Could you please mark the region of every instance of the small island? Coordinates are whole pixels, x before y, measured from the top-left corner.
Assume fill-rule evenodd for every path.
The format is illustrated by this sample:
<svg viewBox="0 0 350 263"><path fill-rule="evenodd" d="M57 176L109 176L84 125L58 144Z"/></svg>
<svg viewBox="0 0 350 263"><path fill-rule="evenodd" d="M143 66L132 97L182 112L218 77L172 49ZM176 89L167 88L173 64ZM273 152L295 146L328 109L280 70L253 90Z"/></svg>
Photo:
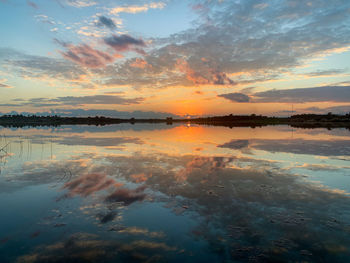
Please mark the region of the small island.
<svg viewBox="0 0 350 263"><path fill-rule="evenodd" d="M304 128L345 128L350 129L350 114L340 115L330 113L326 114L303 114L293 115L289 117L272 117L253 114L249 115L232 115L195 118L180 118L178 119L170 117L163 119L139 119L135 118L125 119L100 116L90 117L63 117L55 115L51 116L23 115L4 115L0 116L0 126L7 127L19 127L51 126L72 125L90 125L101 126L115 124L128 123L132 124L139 123L164 123L171 125L174 123L189 123L201 125L210 125L231 127L260 127L270 125L289 125L293 127Z"/></svg>

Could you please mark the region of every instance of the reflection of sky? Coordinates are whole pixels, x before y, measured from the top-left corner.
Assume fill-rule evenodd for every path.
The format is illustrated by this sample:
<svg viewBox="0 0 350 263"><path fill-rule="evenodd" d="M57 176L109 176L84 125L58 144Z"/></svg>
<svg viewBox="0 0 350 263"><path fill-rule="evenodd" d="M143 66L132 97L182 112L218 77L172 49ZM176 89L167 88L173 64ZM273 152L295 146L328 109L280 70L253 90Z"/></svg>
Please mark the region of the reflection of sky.
<svg viewBox="0 0 350 263"><path fill-rule="evenodd" d="M338 150L346 154L349 141L346 130L327 131L294 129L292 135L290 130L282 126L258 128L233 128L180 125L157 129L137 125L118 129L118 125L103 129L96 127L53 130L21 129L15 130L3 129L0 146L10 142L5 149L10 155L4 158L1 167L0 190L0 208L5 214L0 230L0 252L10 259L15 260L14 247L23 246L23 259L35 256L41 258L60 255L60 247L71 246L68 255L72 256L81 251L83 243L96 252L96 261L102 253L118 259L109 249L116 246L121 261L130 260L129 256L142 255L143 260L155 252L169 261L196 259L200 261L241 260L249 255L264 254L268 259L290 257L316 260L323 252L327 259L343 261L350 255L341 247L349 245L344 235L348 234L349 204L347 195L350 191L348 175L350 169L347 156L335 156L332 148L328 152L321 148L309 149L325 144L343 148ZM309 234L303 241L299 239L302 232ZM38 247L44 243L52 245L46 248ZM286 249L277 253L275 249L282 247ZM325 237L321 243L317 241L321 236Z"/></svg>
<svg viewBox="0 0 350 263"><path fill-rule="evenodd" d="M20 167L24 164L34 161L46 160L56 162L67 158L67 153L77 157L81 153L88 153L92 151L96 153L105 154L115 153L122 155L131 155L136 152L155 154L155 152L177 154L181 155L192 154L204 156L231 156L236 158L234 165L241 167L255 167L262 164L256 161L265 161L268 165L263 168L268 169L275 166L288 170L292 170L297 174L302 174L313 180L319 180L329 186L337 186L349 192L346 173L350 169L347 159L335 158L331 156L343 156L349 154L350 144L346 130L323 131L313 130L293 130L293 135L290 129L280 126L275 128L267 127L255 129L245 128L239 128L229 129L221 127L211 127L195 126L189 127L182 125L173 127L166 126L157 130L157 125L147 125L125 125L119 129L118 125L102 127L102 129L88 126L72 127L72 129L46 130L31 129L27 130L3 130L7 137L2 137L1 141L4 145L11 141L7 148L11 151L11 156L5 158L3 163L6 167L3 172L3 176L7 169L13 169L20 173ZM328 173L333 175L327 177Z"/></svg>

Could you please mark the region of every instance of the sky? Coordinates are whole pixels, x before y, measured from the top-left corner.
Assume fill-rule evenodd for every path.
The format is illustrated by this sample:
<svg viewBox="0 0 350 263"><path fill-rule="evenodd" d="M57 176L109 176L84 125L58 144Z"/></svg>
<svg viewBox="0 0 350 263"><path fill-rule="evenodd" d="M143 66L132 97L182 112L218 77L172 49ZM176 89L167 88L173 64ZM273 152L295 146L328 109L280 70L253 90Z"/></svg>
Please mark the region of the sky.
<svg viewBox="0 0 350 263"><path fill-rule="evenodd" d="M272 116L288 116L299 113L326 113L330 112L342 114L350 112L350 0L166 0L162 1L124 0L0 0L0 114L19 112L17 113L56 114L63 116L90 116L101 115L128 118L166 117L203 116L234 114L260 114Z"/></svg>

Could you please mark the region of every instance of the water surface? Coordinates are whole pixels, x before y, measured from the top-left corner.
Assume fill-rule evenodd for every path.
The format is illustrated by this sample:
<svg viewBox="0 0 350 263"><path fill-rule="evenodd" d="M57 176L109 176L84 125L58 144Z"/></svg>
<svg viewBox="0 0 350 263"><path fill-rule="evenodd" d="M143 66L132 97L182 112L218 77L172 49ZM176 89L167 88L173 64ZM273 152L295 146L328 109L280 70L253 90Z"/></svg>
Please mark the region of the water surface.
<svg viewBox="0 0 350 263"><path fill-rule="evenodd" d="M57 128L0 129L0 207L1 211L0 240L1 262L285 262L315 261L322 262L350 262L350 162L350 131L345 129L297 129L286 126L279 126L259 128L233 128L189 125L143 124L121 124L101 127L85 126L64 126Z"/></svg>

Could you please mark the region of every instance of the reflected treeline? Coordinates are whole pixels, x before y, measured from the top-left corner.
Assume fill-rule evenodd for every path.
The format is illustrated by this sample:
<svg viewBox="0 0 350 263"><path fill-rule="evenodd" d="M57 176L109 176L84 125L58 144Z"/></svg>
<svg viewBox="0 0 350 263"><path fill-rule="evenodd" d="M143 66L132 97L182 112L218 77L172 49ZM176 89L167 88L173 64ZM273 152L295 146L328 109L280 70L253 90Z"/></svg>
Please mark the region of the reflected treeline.
<svg viewBox="0 0 350 263"><path fill-rule="evenodd" d="M56 115L54 116L39 116L33 115L29 116L19 115L4 115L0 117L0 125L5 127L48 126L75 125L92 125L101 126L114 124L129 123L133 124L138 123L165 123L170 125L174 123L192 123L210 125L233 127L260 127L270 125L290 125L294 127L305 128L316 128L320 127L331 128L338 128L343 127L350 128L350 114L340 115L329 113L327 115L313 114L304 114L294 115L290 117L271 117L253 114L251 115L233 115L198 118L186 119L174 119L170 117L163 119L138 119L132 118L128 119L112 118L100 116L92 117L61 117Z"/></svg>

